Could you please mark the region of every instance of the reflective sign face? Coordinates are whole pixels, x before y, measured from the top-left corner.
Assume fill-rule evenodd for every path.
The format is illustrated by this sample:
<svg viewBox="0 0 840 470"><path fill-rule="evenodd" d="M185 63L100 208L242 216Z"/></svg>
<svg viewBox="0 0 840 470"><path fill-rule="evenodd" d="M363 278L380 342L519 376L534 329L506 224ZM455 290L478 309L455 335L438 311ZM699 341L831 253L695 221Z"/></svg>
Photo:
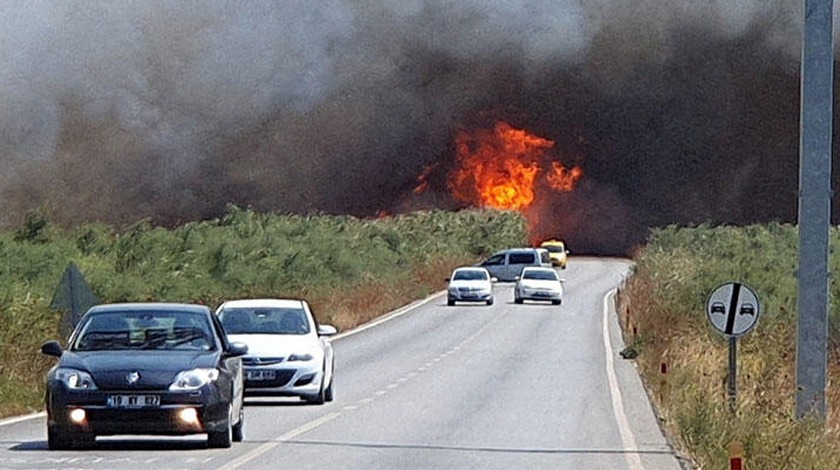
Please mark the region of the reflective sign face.
<svg viewBox="0 0 840 470"><path fill-rule="evenodd" d="M720 332L728 336L740 336L746 333L754 327L760 314L760 306L758 298L752 289L745 285L740 283L731 282L723 285L714 290L707 301L706 312L711 323Z"/></svg>

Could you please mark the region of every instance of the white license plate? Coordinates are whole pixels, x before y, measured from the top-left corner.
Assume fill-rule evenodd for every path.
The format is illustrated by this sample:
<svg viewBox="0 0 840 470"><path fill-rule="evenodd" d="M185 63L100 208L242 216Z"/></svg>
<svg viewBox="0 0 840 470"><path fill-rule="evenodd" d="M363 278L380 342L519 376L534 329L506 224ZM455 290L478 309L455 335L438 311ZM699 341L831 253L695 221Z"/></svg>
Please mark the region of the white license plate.
<svg viewBox="0 0 840 470"><path fill-rule="evenodd" d="M250 381L258 381L273 380L276 378L276 374L274 370L250 370L246 372L246 379Z"/></svg>
<svg viewBox="0 0 840 470"><path fill-rule="evenodd" d="M107 400L107 406L114 408L133 408L156 407L160 406L160 395L110 395Z"/></svg>

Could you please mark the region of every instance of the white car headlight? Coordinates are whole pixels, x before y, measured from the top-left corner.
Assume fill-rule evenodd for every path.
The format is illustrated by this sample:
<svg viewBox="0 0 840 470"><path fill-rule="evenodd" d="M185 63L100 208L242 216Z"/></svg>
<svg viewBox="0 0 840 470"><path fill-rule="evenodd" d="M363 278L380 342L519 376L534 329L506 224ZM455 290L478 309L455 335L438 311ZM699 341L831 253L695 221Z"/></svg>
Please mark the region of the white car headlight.
<svg viewBox="0 0 840 470"><path fill-rule="evenodd" d="M287 362L289 362L300 361L305 362L313 360L314 356L313 355L308 353L303 353L305 354L292 354L288 357Z"/></svg>
<svg viewBox="0 0 840 470"><path fill-rule="evenodd" d="M195 390L205 385L218 379L219 375L219 370L212 368L198 368L193 370L183 371L178 374L168 389L172 391L187 390Z"/></svg>
<svg viewBox="0 0 840 470"><path fill-rule="evenodd" d="M92 376L88 373L77 369L67 368L58 368L55 372L55 379L60 381L71 390L96 390L97 387L93 380Z"/></svg>

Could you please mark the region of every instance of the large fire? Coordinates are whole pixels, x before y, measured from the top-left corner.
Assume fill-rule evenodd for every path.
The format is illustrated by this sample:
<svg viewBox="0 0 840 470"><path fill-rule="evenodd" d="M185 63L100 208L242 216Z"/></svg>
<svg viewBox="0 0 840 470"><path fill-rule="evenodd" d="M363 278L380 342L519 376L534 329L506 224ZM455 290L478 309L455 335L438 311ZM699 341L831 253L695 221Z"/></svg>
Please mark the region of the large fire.
<svg viewBox="0 0 840 470"><path fill-rule="evenodd" d="M447 182L449 189L456 198L466 204L502 209L525 210L533 204L541 187L551 191L568 192L574 190L577 182L583 175L583 171L578 167L567 168L561 163L552 159L548 152L556 145L553 141L530 134L526 130L516 129L504 122L498 122L493 129L481 129L470 132L461 132L456 136L457 166L449 175Z"/></svg>

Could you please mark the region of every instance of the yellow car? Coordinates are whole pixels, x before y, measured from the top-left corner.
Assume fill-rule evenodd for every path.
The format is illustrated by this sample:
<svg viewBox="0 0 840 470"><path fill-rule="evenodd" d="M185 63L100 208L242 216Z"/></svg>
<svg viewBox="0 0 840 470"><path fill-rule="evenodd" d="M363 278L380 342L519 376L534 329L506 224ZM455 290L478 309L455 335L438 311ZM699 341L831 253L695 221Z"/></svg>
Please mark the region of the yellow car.
<svg viewBox="0 0 840 470"><path fill-rule="evenodd" d="M557 240L548 240L541 243L540 247L547 249L552 265L558 266L562 269L566 269L567 261L567 256L570 252L566 248L564 242Z"/></svg>

